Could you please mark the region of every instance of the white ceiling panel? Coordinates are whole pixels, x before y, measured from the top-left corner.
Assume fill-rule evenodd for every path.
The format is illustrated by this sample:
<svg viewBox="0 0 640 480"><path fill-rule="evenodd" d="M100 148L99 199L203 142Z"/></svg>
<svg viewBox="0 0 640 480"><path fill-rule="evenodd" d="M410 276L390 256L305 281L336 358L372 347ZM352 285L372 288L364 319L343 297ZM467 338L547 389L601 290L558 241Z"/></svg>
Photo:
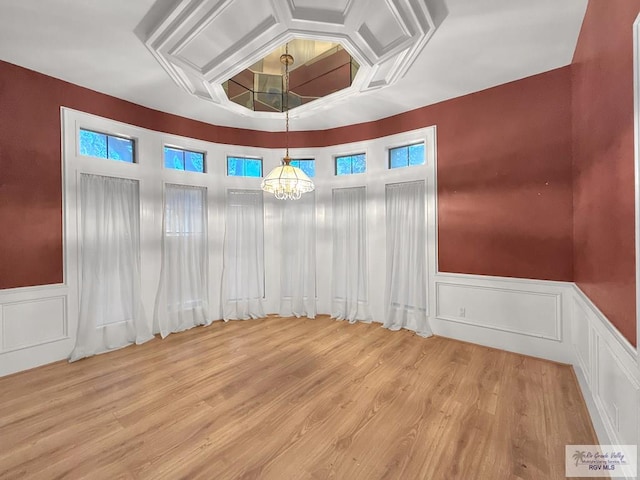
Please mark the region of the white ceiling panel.
<svg viewBox="0 0 640 480"><path fill-rule="evenodd" d="M273 131L284 130L281 116L249 115L216 102L221 90L216 83L221 77L243 68L243 64L297 35L316 39L321 31L329 32L330 40L341 40L346 48L372 67L360 92L308 110L292 111L292 130L323 129L378 119L567 65L572 58L588 0L354 0L353 6L346 0L179 0L108 0L1 0L0 5L0 59L152 108L214 124ZM212 10L225 21L216 28L209 25ZM167 17L167 8L180 6L173 17ZM358 32L364 25L371 35L368 40ZM155 46L153 52L144 42L149 39ZM386 57L403 58L400 65ZM162 23L163 27L154 37L154 29ZM204 33L192 37L200 27ZM180 27L171 26L179 19ZM388 19L392 12L397 20Z"/></svg>

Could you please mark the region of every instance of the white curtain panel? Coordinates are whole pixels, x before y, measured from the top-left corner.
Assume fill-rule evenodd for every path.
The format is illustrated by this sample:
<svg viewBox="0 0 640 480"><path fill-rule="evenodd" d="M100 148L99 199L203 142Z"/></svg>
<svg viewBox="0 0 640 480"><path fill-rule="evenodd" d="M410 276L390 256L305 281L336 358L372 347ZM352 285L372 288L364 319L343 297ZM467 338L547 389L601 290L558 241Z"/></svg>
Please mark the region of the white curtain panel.
<svg viewBox="0 0 640 480"><path fill-rule="evenodd" d="M96 175L82 174L80 180L81 238L80 253L80 306L76 344L70 356L70 361L126 346L134 342L140 344L153 338L141 304L140 255L140 218L139 185L137 181Z"/></svg>
<svg viewBox="0 0 640 480"><path fill-rule="evenodd" d="M166 184L165 189L165 199L163 223L162 263L161 276L154 317L154 332L159 332L163 338L173 332L178 332L200 325L211 324L208 309L208 292L207 217L206 188Z"/></svg>
<svg viewBox="0 0 640 480"><path fill-rule="evenodd" d="M333 217L333 257L332 280L332 298L331 317L339 319L345 319L352 323L359 321L371 321L368 300L368 287L366 215L366 187L361 187L333 189L332 213Z"/></svg>
<svg viewBox="0 0 640 480"><path fill-rule="evenodd" d="M384 327L394 330L405 328L412 330L423 336L433 335L428 324L426 311L427 303L426 238L425 199L425 181L402 183L386 185L386 292L385 297L386 313Z"/></svg>
<svg viewBox="0 0 640 480"><path fill-rule="evenodd" d="M258 318L265 316L263 304L265 275L264 270L264 231L263 192L251 190L228 190L226 201L226 218L223 259L222 299L223 320Z"/></svg>
<svg viewBox="0 0 640 480"><path fill-rule="evenodd" d="M282 237L280 250L281 254L281 298L279 315L284 316L290 316L315 318L316 314L316 228L315 191L303 195L300 200L280 202L281 212Z"/></svg>

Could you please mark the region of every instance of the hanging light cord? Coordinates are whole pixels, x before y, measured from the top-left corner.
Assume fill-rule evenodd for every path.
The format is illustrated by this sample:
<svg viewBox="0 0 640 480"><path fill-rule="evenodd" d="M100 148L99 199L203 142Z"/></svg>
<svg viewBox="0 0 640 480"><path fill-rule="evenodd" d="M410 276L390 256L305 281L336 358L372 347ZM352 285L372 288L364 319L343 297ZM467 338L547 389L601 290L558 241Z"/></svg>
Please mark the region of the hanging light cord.
<svg viewBox="0 0 640 480"><path fill-rule="evenodd" d="M285 88L283 106L285 110L285 121L286 135L285 139L286 147L286 152L284 161L287 166L290 160L289 155L289 65L292 59L293 58L289 55L288 42L285 47L284 61L283 62L285 66L285 74L284 78Z"/></svg>
<svg viewBox="0 0 640 480"><path fill-rule="evenodd" d="M284 97L282 101L282 106L286 121L285 126L285 136L286 152L281 165L273 169L262 182L261 187L264 191L273 193L275 197L280 200L293 200L300 199L302 194L313 191L315 187L313 183L303 171L298 168L290 165L291 160L289 156L289 139L290 135L289 128L290 117L289 112L289 99L290 101L289 88L290 76L289 67L293 64L294 60L293 56L289 54L288 44L285 44L285 51L280 57L280 62L285 66L283 81L283 91Z"/></svg>

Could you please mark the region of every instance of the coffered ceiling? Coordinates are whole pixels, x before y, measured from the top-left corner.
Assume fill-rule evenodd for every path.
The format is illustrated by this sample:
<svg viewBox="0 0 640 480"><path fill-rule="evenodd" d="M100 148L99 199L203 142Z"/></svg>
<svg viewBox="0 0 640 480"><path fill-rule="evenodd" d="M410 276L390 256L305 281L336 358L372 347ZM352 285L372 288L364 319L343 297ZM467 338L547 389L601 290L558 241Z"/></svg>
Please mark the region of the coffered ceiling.
<svg viewBox="0 0 640 480"><path fill-rule="evenodd" d="M229 104L220 84L293 37L340 42L361 66L353 87L292 110L292 130L322 129L373 120L561 67L570 64L588 0L322 0L46 0L1 0L0 5L0 59L152 108L219 125L275 131L283 129L282 113L254 112Z"/></svg>
<svg viewBox="0 0 640 480"><path fill-rule="evenodd" d="M253 0L182 0L161 11L160 3L148 15L152 28L148 31L138 31L142 41L176 83L192 95L242 113L234 103L228 101L221 84L265 56L275 48L296 38L324 40L340 43L357 62L360 68L352 86L348 89L299 108L296 114L317 110L355 94L392 85L408 71L436 28L431 12L438 9L438 1L379 0L375 2L359 0L325 0L319 3L306 0L274 0L258 2ZM256 112L255 117L277 118L278 113ZM160 22L154 19L161 15Z"/></svg>

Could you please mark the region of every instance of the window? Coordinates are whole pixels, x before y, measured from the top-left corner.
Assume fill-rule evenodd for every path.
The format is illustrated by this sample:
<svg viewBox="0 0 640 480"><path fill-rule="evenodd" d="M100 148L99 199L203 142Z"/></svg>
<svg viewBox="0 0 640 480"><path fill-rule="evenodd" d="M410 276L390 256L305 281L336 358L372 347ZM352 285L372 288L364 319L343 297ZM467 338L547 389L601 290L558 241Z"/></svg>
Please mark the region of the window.
<svg viewBox="0 0 640 480"><path fill-rule="evenodd" d="M424 165L425 159L424 143L420 143L389 149L389 168L391 169L419 165Z"/></svg>
<svg viewBox="0 0 640 480"><path fill-rule="evenodd" d="M291 160L290 165L296 167L300 169L309 177L315 177L315 159L297 159L295 160Z"/></svg>
<svg viewBox="0 0 640 480"><path fill-rule="evenodd" d="M407 328L426 336L431 335L427 317L427 289L426 247L427 243L425 215L425 180L392 184L386 185L385 203L386 221L386 277L385 302L386 306L384 326L393 330Z"/></svg>
<svg viewBox="0 0 640 480"><path fill-rule="evenodd" d="M115 160L130 163L135 163L134 146L134 140L128 138L111 135L84 129L80 129L79 139L80 153L82 155Z"/></svg>
<svg viewBox="0 0 640 480"><path fill-rule="evenodd" d="M364 153L362 154L351 155L345 156L339 156L335 158L336 175L347 175L351 174L364 173L366 170L366 157Z"/></svg>
<svg viewBox="0 0 640 480"><path fill-rule="evenodd" d="M141 343L154 338L142 312L140 256L140 186L139 181L81 173L79 181L79 204L82 222L79 226L78 237L82 251L78 266L80 274L78 328L75 347L70 357L72 361L101 352L125 346L133 342Z"/></svg>
<svg viewBox="0 0 640 480"><path fill-rule="evenodd" d="M172 147L164 146L164 162L165 168L170 169L180 170L193 172L204 173L204 163L205 158L204 153L191 151Z"/></svg>
<svg viewBox="0 0 640 480"><path fill-rule="evenodd" d="M262 159L227 156L227 176L246 177L262 177Z"/></svg>
<svg viewBox="0 0 640 480"><path fill-rule="evenodd" d="M165 184L164 237L162 244L162 263L160 285L158 290L154 322L163 337L170 333L184 330L197 325L210 323L207 308L208 263L207 258L207 192L205 188L179 185Z"/></svg>
<svg viewBox="0 0 640 480"><path fill-rule="evenodd" d="M371 320L368 301L367 233L366 223L367 213L366 187L333 189L332 200L333 221L332 230L333 236L332 251L333 255L332 264L332 295L331 316L340 319L347 319L352 323L359 320Z"/></svg>
<svg viewBox="0 0 640 480"><path fill-rule="evenodd" d="M264 317L263 301L265 294L264 243L264 223L263 192L259 190L227 190L225 229L223 249L224 264L222 282L222 312L224 320L235 319L243 319Z"/></svg>

